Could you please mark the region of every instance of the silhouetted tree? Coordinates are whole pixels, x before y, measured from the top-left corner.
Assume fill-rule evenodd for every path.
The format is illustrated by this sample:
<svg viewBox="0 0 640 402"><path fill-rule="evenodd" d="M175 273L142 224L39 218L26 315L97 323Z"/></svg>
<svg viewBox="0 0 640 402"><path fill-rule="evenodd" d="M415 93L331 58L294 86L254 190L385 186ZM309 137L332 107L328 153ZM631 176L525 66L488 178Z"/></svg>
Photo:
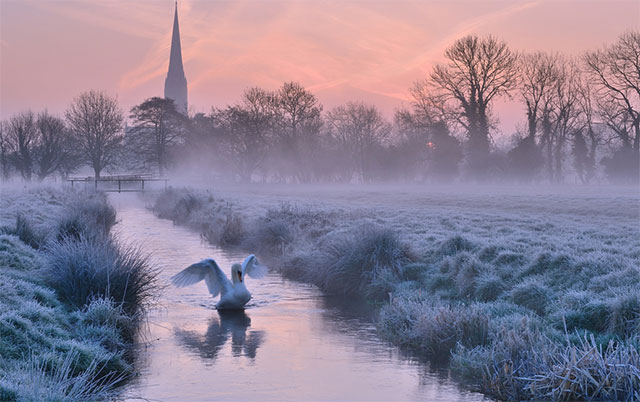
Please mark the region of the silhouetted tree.
<svg viewBox="0 0 640 402"><path fill-rule="evenodd" d="M531 135L527 135L516 139L516 144L514 148L508 151L507 155L509 162L509 174L519 181L526 183L530 182L535 176L537 169L543 164L543 160L540 149Z"/></svg>
<svg viewBox="0 0 640 402"><path fill-rule="evenodd" d="M336 107L327 114L327 121L331 128L332 134L353 159L355 170L363 181L371 181L371 176L366 168L373 163L372 152L374 148L383 144L389 137L391 130L390 124L386 121L375 106L362 103L351 102L344 105Z"/></svg>
<svg viewBox="0 0 640 402"><path fill-rule="evenodd" d="M132 143L136 145L136 153L142 157L147 163L155 164L158 168L159 174L163 175L168 166L171 148L177 145L183 141L183 135L186 118L177 109L174 100L157 97L152 97L131 109L132 126L129 133L133 138Z"/></svg>
<svg viewBox="0 0 640 402"><path fill-rule="evenodd" d="M491 36L480 38L476 36L467 36L458 40L444 52L448 61L447 65L437 64L430 76L434 92L440 94L443 100L454 102L458 108L458 120L468 134L468 166L473 175L480 177L489 170L488 165L490 148L491 110L492 102L501 95L507 95L516 87L518 70L517 55L508 48L507 44Z"/></svg>
<svg viewBox="0 0 640 402"><path fill-rule="evenodd" d="M590 165L589 154L589 150L583 134L581 130L579 130L574 133L573 140L572 155L573 153L573 165L577 175L583 184L587 184Z"/></svg>
<svg viewBox="0 0 640 402"><path fill-rule="evenodd" d="M37 119L38 139L34 154L35 163L38 177L41 180L50 175L56 172L60 172L64 174L74 170L78 165L78 159L73 150L73 142L69 131L65 126L64 120L58 117L50 115L46 110L38 115Z"/></svg>
<svg viewBox="0 0 640 402"><path fill-rule="evenodd" d="M430 141L426 144L429 154L428 158L429 162L429 170L430 174L435 180L443 182L451 182L458 174L458 167L463 157L462 147L458 139L451 135L446 125L442 121L434 124L429 128L430 137Z"/></svg>
<svg viewBox="0 0 640 402"><path fill-rule="evenodd" d="M310 163L313 159L318 148L319 136L322 126L321 113L323 109L316 96L296 82L285 82L277 94L278 131L283 156L293 164L284 167L283 175L292 176L302 183L311 180L313 174Z"/></svg>
<svg viewBox="0 0 640 402"><path fill-rule="evenodd" d="M270 147L276 120L276 95L259 88L250 88L244 92L241 104L213 112L214 117L225 134L226 151L237 171L242 181L250 181L253 174L263 163Z"/></svg>
<svg viewBox="0 0 640 402"><path fill-rule="evenodd" d="M8 123L4 121L0 121L0 173L1 177L5 180L9 178L11 169L10 160L10 147L8 135Z"/></svg>
<svg viewBox="0 0 640 402"><path fill-rule="evenodd" d="M609 159L607 163L607 171L619 179L619 174L614 174L612 169L621 169L620 173L629 174L631 180L638 181L640 157L640 31L630 31L621 35L616 43L605 47L599 51L587 53L584 58L589 76L596 89L596 97L600 118L616 136L620 144L620 149L613 154L612 158L619 158L619 161Z"/></svg>
<svg viewBox="0 0 640 402"><path fill-rule="evenodd" d="M109 97L106 93L92 90L81 94L72 103L66 113L66 118L79 150L81 157L93 168L96 178L100 177L101 171L115 162L121 149L123 138L123 125L124 117L116 99Z"/></svg>
<svg viewBox="0 0 640 402"><path fill-rule="evenodd" d="M31 180L34 166L34 153L38 138L38 131L34 114L30 111L25 111L11 117L8 123L7 132L7 138L10 151L12 164L25 180Z"/></svg>

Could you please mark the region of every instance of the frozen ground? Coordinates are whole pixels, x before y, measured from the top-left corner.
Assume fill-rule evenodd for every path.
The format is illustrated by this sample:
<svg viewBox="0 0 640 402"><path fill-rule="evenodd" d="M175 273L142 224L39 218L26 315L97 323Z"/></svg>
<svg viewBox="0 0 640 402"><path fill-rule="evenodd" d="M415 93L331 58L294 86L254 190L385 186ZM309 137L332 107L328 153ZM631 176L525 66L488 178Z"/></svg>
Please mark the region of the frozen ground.
<svg viewBox="0 0 640 402"><path fill-rule="evenodd" d="M329 292L357 293L381 304L380 333L392 341L437 359L450 359L453 368L488 394L501 398L524 399L598 398L631 399L640 397L640 377L638 351L640 325L640 196L637 188L607 187L515 188L511 187L347 186L340 187L256 185L252 186L216 186L213 190L175 191L162 195L154 205L157 214L198 230L211 242L232 245L267 256L285 275L312 282Z"/></svg>
<svg viewBox="0 0 640 402"><path fill-rule="evenodd" d="M0 401L58 400L79 401L105 400L116 396L116 386L132 373L132 356L126 354L135 326L135 317L124 303L116 303L108 296L117 294L120 285L114 280L124 265L117 260L123 257L138 261L133 253L126 254L108 238L109 228L115 223L115 213L101 195L79 194L48 188L19 189L1 188L0 193ZM110 269L110 291L100 287L105 265Z"/></svg>

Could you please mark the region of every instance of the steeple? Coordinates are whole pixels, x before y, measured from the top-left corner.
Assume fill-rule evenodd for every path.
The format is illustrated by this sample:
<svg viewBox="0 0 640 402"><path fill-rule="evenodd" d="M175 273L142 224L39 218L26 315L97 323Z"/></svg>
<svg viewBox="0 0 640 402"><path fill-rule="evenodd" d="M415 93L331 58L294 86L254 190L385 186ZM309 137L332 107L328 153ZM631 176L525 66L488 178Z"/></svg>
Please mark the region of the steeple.
<svg viewBox="0 0 640 402"><path fill-rule="evenodd" d="M185 114L187 113L188 101L187 83L183 67L181 49L179 26L178 20L177 1L176 2L171 47L169 67L165 83L164 97L174 100L178 110Z"/></svg>

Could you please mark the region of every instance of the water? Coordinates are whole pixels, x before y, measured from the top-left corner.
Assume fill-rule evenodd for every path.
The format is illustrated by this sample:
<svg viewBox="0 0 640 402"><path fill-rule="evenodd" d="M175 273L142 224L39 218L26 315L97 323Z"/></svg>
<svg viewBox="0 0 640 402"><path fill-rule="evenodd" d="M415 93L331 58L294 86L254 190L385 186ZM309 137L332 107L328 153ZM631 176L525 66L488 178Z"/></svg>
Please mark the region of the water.
<svg viewBox="0 0 640 402"><path fill-rule="evenodd" d="M224 271L228 271L232 262L240 261L246 256L227 252L202 242L196 233L155 217L133 195L115 194L110 197L118 212L119 223L115 229L120 239L141 245L161 270L161 281L167 285L156 307L151 310L143 332L145 343L139 358L140 376L129 384L125 393L126 400L179 401L227 400L232 401L286 401L323 400L402 401L407 400L476 401L485 400L482 395L463 390L443 373L431 369L426 365L405 358L394 348L378 338L367 308L342 299L326 296L312 286L285 280L273 272L263 279L247 279L247 286L253 297L244 313L220 314L214 308L216 300L209 295L203 282L183 289L168 285L168 278L192 263L208 257L214 258Z"/></svg>

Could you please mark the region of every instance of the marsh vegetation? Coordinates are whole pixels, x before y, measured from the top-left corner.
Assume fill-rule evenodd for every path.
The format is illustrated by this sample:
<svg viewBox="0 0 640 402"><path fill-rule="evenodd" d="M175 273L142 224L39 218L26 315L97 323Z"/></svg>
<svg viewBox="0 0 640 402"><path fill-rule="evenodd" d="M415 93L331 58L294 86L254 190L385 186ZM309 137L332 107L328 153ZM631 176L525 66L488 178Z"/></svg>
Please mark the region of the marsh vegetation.
<svg viewBox="0 0 640 402"><path fill-rule="evenodd" d="M531 190L496 188L473 189L359 188L340 189L316 187L298 188L253 186L250 190L234 187L217 191L171 190L158 196L153 207L157 215L199 231L205 239L216 244L251 249L286 276L317 285L328 293L362 297L379 307L378 332L389 341L434 360L445 361L458 376L489 395L501 399L603 399L636 400L640 389L639 355L640 311L640 248L636 191L632 188L605 192L584 188L575 192L555 189Z"/></svg>
<svg viewBox="0 0 640 402"><path fill-rule="evenodd" d="M12 401L69 400L103 400L115 397L119 385L127 381L134 371L133 340L145 308L154 296L155 272L144 254L137 249L118 244L109 233L116 220L115 210L109 205L104 194L82 194L45 188L27 190L3 190L0 200L0 357L0 399Z"/></svg>

